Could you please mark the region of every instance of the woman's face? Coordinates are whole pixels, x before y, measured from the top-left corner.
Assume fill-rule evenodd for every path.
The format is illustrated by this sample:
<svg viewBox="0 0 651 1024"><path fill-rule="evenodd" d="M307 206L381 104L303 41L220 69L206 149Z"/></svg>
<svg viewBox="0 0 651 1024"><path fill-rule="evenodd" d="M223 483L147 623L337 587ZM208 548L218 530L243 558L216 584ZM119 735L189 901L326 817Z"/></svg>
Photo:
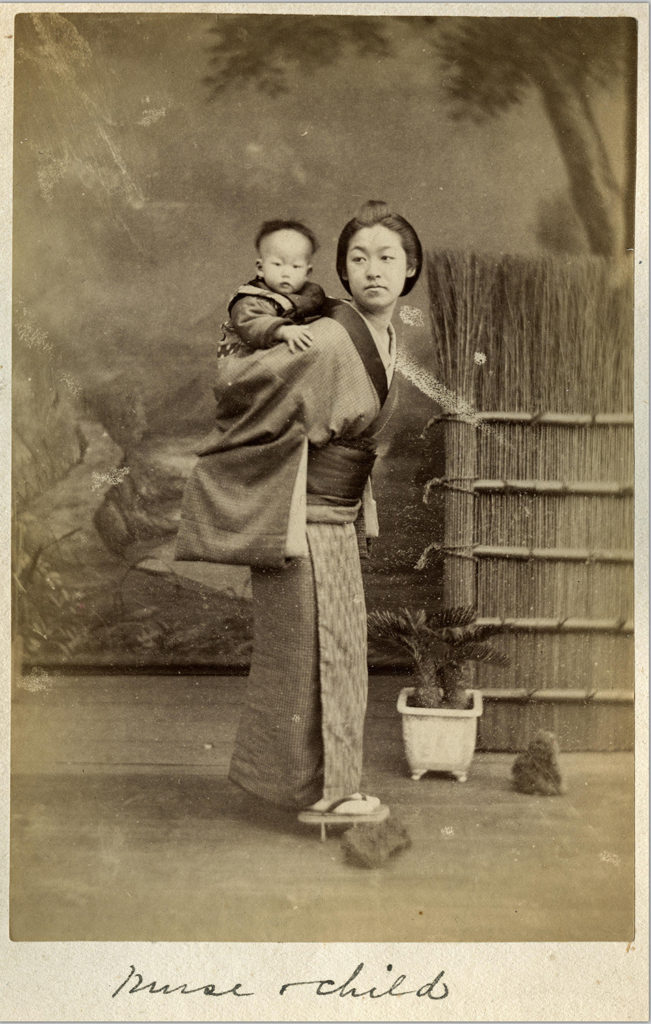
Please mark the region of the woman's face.
<svg viewBox="0 0 651 1024"><path fill-rule="evenodd" d="M361 229L353 235L349 244L346 260L346 275L353 299L362 312L381 314L392 313L396 301L403 289L406 277L414 276L415 268L408 268L406 255L400 235L382 224Z"/></svg>

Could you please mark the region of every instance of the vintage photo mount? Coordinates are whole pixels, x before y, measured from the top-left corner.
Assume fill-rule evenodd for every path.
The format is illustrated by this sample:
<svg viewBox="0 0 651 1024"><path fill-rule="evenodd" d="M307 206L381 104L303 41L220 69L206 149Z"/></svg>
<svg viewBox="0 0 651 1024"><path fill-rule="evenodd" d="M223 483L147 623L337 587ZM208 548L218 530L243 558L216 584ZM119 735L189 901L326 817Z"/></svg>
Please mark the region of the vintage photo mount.
<svg viewBox="0 0 651 1024"><path fill-rule="evenodd" d="M639 18L639 61L636 262L636 628L638 700L636 704L636 824L638 840L636 874L636 937L634 943L422 943L386 944L380 935L372 944L308 943L11 943L8 932L10 665L9 646L10 504L6 486L2 506L4 518L3 659L6 698L0 716L3 744L3 857L0 1018L7 1021L212 1020L234 1021L403 1020L497 1021L534 1020L642 1020L648 1011L648 567L648 404L648 6L642 3L428 4L312 4L138 3L138 12L240 12L284 13L309 10L324 15L347 12L381 14L469 14L555 17L562 13L590 16L626 16ZM25 11L128 12L130 4L5 3L0 6L2 53L2 199L3 203L2 264L3 275L1 397L5 482L11 478L11 213L12 207L13 17ZM390 963L424 994L399 1000L367 998L352 1000L319 997L315 986L291 987L302 978L345 980L363 962L370 985L381 985L383 965ZM122 998L119 988L140 973L145 980L198 990L212 984L214 992L180 992L164 997ZM438 998L446 982L448 995L435 1000L425 990L436 978Z"/></svg>

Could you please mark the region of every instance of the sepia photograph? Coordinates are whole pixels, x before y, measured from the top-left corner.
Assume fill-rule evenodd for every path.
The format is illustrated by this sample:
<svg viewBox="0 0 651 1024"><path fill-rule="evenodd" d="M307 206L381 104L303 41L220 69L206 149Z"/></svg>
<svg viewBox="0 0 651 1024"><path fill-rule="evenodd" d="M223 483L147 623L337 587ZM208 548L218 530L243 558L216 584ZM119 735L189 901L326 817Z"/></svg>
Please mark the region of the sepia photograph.
<svg viewBox="0 0 651 1024"><path fill-rule="evenodd" d="M617 943L631 947L636 938L634 348L639 77L640 5L619 5L616 13L533 16L524 4L459 14L437 5L318 8L295 3L281 13L218 6L93 9L41 4L19 9L13 21L13 192L12 645L9 935L13 943ZM371 971L353 956L348 990L443 988L442 973L405 981L394 959ZM119 997L156 982L126 953Z"/></svg>

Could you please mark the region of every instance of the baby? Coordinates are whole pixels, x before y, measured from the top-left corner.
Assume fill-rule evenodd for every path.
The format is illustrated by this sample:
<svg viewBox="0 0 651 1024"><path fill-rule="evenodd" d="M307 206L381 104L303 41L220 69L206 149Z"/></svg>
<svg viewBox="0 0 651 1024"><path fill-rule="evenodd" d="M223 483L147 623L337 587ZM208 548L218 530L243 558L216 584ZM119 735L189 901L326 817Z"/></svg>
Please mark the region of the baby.
<svg viewBox="0 0 651 1024"><path fill-rule="evenodd" d="M311 260L318 247L317 239L311 230L299 222L286 220L265 221L254 240L258 256L256 260L257 277L239 288L228 304L229 319L223 324L224 334L217 350L220 356L232 354L244 355L252 350L270 347L278 343L286 343L291 353L308 347L313 340L305 324L306 318L316 318L326 297L320 286L308 280L312 270Z"/></svg>

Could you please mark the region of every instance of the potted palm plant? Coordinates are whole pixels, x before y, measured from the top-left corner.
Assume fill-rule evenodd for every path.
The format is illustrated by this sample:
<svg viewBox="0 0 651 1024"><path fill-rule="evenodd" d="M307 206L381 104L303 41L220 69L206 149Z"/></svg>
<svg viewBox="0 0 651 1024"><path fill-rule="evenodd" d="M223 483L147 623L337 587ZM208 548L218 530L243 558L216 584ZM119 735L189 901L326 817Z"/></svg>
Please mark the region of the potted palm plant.
<svg viewBox="0 0 651 1024"><path fill-rule="evenodd" d="M406 755L412 778L418 780L428 771L448 771L464 782L474 754L478 720L483 710L481 691L465 687L463 675L463 663L474 661L504 664L507 658L487 642L501 627L476 624L474 610L468 606L433 612L403 608L394 611L380 611L369 614L369 638L407 652L413 668L415 685L401 689L397 706L401 716Z"/></svg>

